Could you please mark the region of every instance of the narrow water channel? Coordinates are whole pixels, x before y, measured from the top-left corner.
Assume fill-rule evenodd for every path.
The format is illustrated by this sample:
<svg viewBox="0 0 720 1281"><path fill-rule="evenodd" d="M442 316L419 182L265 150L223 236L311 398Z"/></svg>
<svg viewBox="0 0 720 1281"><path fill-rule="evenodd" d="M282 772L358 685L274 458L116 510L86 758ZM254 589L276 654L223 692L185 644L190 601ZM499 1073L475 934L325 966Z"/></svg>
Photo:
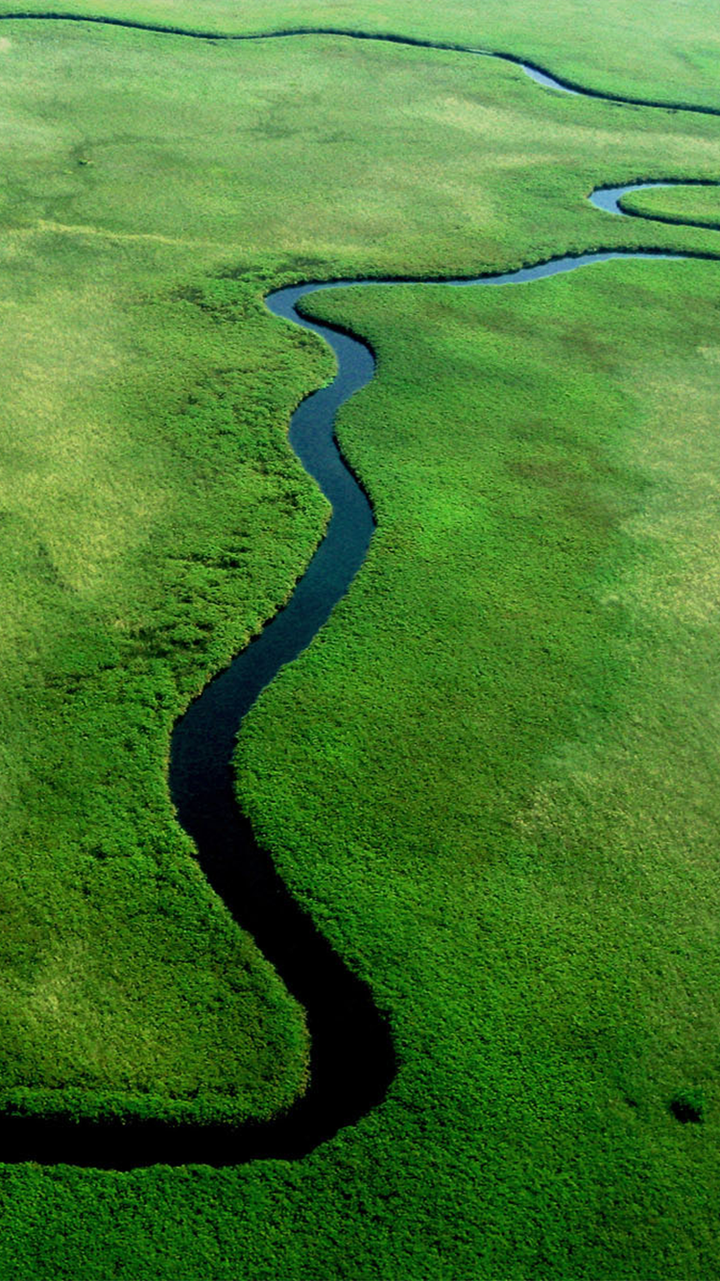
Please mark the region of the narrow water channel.
<svg viewBox="0 0 720 1281"><path fill-rule="evenodd" d="M277 1121L237 1128L178 1126L157 1123L99 1124L1 1119L0 1157L5 1161L31 1160L120 1169L157 1163L232 1165L255 1158L299 1158L380 1103L392 1082L396 1063L388 1030L367 989L348 969L293 900L275 872L271 858L257 844L233 797L231 761L242 718L281 667L299 655L309 644L347 590L365 558L375 523L367 498L342 461L333 436L337 409L372 379L374 359L365 343L303 317L297 309L301 300L321 290L340 287L364 288L412 283L464 288L522 284L620 258L679 258L696 256L615 251L564 257L513 272L471 279L344 281L300 284L270 293L265 300L273 314L320 335L334 350L339 370L333 382L307 398L293 414L289 438L299 458L333 506L327 533L288 604L222 674L212 681L176 725L172 737L169 785L180 823L194 839L202 869L241 927L250 931L293 995L306 1008L312 1041L311 1084L307 1095ZM592 203L609 213L622 214L619 202L629 192L666 183L636 183L625 187L599 188L591 196ZM538 82L556 91L580 93L535 67L517 63ZM502 56L479 50L466 50L482 56Z"/></svg>

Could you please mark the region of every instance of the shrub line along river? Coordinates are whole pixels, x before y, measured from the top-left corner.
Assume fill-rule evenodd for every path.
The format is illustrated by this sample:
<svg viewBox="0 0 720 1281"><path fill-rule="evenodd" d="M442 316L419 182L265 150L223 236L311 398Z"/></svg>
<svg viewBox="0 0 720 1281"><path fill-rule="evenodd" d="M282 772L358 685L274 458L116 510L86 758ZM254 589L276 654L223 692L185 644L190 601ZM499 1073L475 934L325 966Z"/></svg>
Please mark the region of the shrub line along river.
<svg viewBox="0 0 720 1281"><path fill-rule="evenodd" d="M333 348L339 369L333 382L308 396L291 416L290 441L300 460L332 505L332 515L324 538L288 603L222 674L213 680L177 723L172 734L169 786L180 821L197 844L199 863L241 927L250 931L293 995L306 1007L311 1041L311 1083L305 1096L277 1120L238 1127L173 1125L157 1122L95 1122L5 1118L2 1123L2 1159L125 1169L157 1163L231 1165L260 1158L299 1158L382 1101L397 1068L389 1032L367 989L342 962L287 891L234 800L231 762L236 738L243 717L280 668L303 652L345 593L364 560L375 523L368 499L342 460L333 436L338 408L372 379L376 363L364 341L304 317L298 309L303 299L328 288L408 284L441 284L455 288L526 283L615 259L711 257L703 254L618 250L563 257L512 272L468 278L343 280L297 284L268 293L265 301L273 314L321 336ZM393 42L501 58L515 63L544 88L621 102L718 114L720 110L613 97L557 80L542 69L510 55L397 36L324 29L279 32L264 36L224 35L162 27L118 19L72 15L22 13L0 17L85 21L204 39L240 40L324 34ZM595 189L589 199L599 209L618 215L623 195L649 187L687 184L685 179Z"/></svg>

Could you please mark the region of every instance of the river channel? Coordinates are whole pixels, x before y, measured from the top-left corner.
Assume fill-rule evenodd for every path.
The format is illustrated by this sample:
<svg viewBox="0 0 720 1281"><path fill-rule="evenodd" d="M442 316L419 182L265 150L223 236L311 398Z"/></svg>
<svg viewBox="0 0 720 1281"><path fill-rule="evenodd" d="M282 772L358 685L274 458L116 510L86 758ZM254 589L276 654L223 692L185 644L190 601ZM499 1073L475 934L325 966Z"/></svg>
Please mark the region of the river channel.
<svg viewBox="0 0 720 1281"><path fill-rule="evenodd" d="M232 757L243 717L282 666L296 658L310 643L352 583L365 558L375 524L368 499L344 463L335 442L334 425L339 408L374 377L374 357L365 342L304 317L298 307L316 292L334 288L434 284L456 289L513 286L619 259L696 257L682 254L611 251L563 257L508 273L450 280L344 280L293 285L268 294L265 301L272 314L322 337L334 351L338 371L332 383L307 397L291 416L290 439L293 449L332 505L332 515L323 540L288 603L223 673L212 681L176 725L172 736L169 786L179 820L195 841L202 869L241 927L250 931L291 992L306 1009L311 1040L311 1083L307 1094L278 1120L239 1128L141 1123L38 1122L25 1118L3 1122L3 1160L28 1160L122 1169L155 1163L232 1165L255 1158L300 1158L341 1128L354 1123L383 1099L397 1070L388 1028L373 1002L372 995L336 955L284 887L267 852L259 847L233 796ZM623 196L643 188L674 184L650 182L596 189L589 198L596 207L618 217ZM509 58L542 86L555 92L600 94L563 84L537 67ZM483 50L467 50L477 56L503 56Z"/></svg>

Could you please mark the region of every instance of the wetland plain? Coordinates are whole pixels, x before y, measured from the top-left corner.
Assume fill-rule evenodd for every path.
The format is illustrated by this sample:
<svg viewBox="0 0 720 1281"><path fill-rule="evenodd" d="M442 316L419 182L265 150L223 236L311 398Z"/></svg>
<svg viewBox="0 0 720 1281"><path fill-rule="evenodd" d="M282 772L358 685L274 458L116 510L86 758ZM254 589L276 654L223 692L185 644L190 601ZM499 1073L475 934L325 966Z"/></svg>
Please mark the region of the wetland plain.
<svg viewBox="0 0 720 1281"><path fill-rule="evenodd" d="M718 352L720 122L707 5L695 0L663 27L646 5L611 5L622 39L603 60L599 10L571 29L563 0L532 22L532 6L354 7L354 35L309 31L282 39L200 40L195 9L112 0L93 23L4 15L0 64L4 109L0 190L2 424L0 600L3 832L0 1101L2 1277L267 1278L663 1279L717 1276L718 1090L717 772ZM377 360L373 381L340 408L336 435L376 522L365 561L326 625L248 712L235 755L235 793L287 894L377 1018L388 1069L369 1103L299 1148L232 1161L232 1136L291 1115L309 1086L313 1014L282 970L208 881L167 787L171 731L187 707L290 597L326 530L330 509L287 442L291 411L333 376L333 355L316 335L269 314L263 298L285 285L362 280L306 296L301 313L361 340ZM215 5L203 13L202 28L231 35L348 24L347 9ZM447 288L440 280L496 275L597 250L624 256L503 288ZM78 1134L140 1134L138 1157L82 1159ZM665 180L689 184L632 193L623 218L591 206L593 189ZM510 53L512 60L357 36L358 30ZM223 1136L203 1148L152 1149L152 1134L202 1133ZM565 94L526 77L522 58L595 95ZM16 1145L26 1133L68 1136L51 1154Z"/></svg>

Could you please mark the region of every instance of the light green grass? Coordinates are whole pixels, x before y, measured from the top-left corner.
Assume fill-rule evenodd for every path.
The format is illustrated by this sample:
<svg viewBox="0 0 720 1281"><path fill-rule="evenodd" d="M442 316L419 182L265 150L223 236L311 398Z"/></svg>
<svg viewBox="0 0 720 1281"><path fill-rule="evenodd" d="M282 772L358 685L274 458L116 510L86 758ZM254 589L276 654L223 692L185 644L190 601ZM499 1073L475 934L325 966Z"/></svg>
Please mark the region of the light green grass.
<svg viewBox="0 0 720 1281"><path fill-rule="evenodd" d="M620 205L627 211L651 218L656 218L677 223L687 222L704 224L716 229L720 227L720 198L717 188L690 185L636 192L623 198Z"/></svg>
<svg viewBox="0 0 720 1281"><path fill-rule="evenodd" d="M83 16L107 16L184 29L231 34L247 34L319 27L384 34L390 33L488 48L538 62L557 74L599 91L662 101L680 101L719 107L720 36L717 31L717 11L713 0L697 0L681 5L665 2L659 7L650 0L596 0L579 5L575 0L554 0L539 7L521 0L454 0L442 5L429 5L419 0L335 0L330 7L315 0L274 0L271 7L263 0L205 0L200 4L176 0L68 0L56 11ZM20 5L2 0L1 13L48 11L38 0Z"/></svg>

